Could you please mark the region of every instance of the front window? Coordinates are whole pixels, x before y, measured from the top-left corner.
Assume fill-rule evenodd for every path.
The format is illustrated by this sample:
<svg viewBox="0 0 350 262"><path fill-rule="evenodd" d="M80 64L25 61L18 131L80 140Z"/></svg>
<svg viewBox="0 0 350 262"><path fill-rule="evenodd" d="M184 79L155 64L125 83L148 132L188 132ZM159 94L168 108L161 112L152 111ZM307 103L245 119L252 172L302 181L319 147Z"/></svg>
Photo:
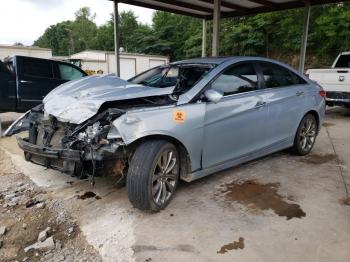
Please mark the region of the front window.
<svg viewBox="0 0 350 262"><path fill-rule="evenodd" d="M60 79L70 81L70 80L74 80L82 77L85 76L82 72L70 65L66 64L58 64L59 71L60 75Z"/></svg>
<svg viewBox="0 0 350 262"><path fill-rule="evenodd" d="M252 64L250 63L246 63L234 66L226 70L217 78L211 83L211 88L222 92L226 96L235 94L248 92L256 90L258 86L258 80L256 72Z"/></svg>
<svg viewBox="0 0 350 262"><path fill-rule="evenodd" d="M214 66L199 64L201 65L185 64L182 65L164 66L154 68L138 75L133 78L129 79L129 82L146 86L154 87L158 88L175 87L176 93L182 94L186 92L190 89L208 73Z"/></svg>

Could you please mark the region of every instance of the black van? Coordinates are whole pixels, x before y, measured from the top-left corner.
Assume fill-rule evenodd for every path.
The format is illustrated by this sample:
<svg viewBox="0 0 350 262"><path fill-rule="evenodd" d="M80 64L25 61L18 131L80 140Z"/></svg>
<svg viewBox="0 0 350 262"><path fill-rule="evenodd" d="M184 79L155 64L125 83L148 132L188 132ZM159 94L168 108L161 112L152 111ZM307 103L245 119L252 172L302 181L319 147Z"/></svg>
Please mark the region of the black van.
<svg viewBox="0 0 350 262"><path fill-rule="evenodd" d="M68 81L77 79L88 75L78 67L72 64L64 62L52 60L21 56L14 56L2 62L0 60L0 112L6 112L10 111L15 112L24 112L41 103L43 98L54 88Z"/></svg>

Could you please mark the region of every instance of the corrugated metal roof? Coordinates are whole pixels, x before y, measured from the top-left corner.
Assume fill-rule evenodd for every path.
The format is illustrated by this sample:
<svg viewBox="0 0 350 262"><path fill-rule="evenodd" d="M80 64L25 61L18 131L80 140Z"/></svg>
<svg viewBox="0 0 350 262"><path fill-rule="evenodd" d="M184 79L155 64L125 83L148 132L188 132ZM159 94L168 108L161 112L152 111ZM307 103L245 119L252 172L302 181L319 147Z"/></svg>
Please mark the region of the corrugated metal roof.
<svg viewBox="0 0 350 262"><path fill-rule="evenodd" d="M317 5L350 1L350 0L341 1L337 0L221 0L221 17L229 17L251 15L260 13L285 10L288 9L304 7L307 1L312 5ZM213 0L117 0L117 2L153 9L201 18L212 19L213 11Z"/></svg>

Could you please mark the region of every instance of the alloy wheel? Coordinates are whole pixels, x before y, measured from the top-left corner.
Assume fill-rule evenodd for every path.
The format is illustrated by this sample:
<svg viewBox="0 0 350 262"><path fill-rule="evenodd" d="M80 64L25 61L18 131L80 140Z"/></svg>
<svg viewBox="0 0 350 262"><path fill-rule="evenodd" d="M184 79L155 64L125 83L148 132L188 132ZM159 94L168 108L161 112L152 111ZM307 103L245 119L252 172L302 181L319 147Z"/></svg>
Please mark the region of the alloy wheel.
<svg viewBox="0 0 350 262"><path fill-rule="evenodd" d="M303 125L300 131L300 141L299 139L300 146L303 151L309 151L312 147L315 141L317 132L317 128L316 123L312 118L308 118L303 124Z"/></svg>
<svg viewBox="0 0 350 262"><path fill-rule="evenodd" d="M167 149L160 155L155 166L152 177L152 194L154 202L158 205L163 205L170 199L173 194L175 190L176 182L178 178L178 174L179 172L177 155L175 151L171 149Z"/></svg>

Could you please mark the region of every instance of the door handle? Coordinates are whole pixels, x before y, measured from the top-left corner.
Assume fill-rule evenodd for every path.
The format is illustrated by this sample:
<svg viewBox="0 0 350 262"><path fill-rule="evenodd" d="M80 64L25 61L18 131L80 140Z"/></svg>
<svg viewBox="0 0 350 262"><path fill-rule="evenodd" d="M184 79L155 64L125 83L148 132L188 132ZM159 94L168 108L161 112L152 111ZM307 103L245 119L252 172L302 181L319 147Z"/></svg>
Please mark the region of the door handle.
<svg viewBox="0 0 350 262"><path fill-rule="evenodd" d="M266 102L260 101L258 101L255 106L256 110L258 108L260 108L266 105Z"/></svg>
<svg viewBox="0 0 350 262"><path fill-rule="evenodd" d="M32 83L32 81L22 80L20 80L20 83Z"/></svg>
<svg viewBox="0 0 350 262"><path fill-rule="evenodd" d="M300 96L304 94L304 92L302 91L297 91L296 94L298 96Z"/></svg>

